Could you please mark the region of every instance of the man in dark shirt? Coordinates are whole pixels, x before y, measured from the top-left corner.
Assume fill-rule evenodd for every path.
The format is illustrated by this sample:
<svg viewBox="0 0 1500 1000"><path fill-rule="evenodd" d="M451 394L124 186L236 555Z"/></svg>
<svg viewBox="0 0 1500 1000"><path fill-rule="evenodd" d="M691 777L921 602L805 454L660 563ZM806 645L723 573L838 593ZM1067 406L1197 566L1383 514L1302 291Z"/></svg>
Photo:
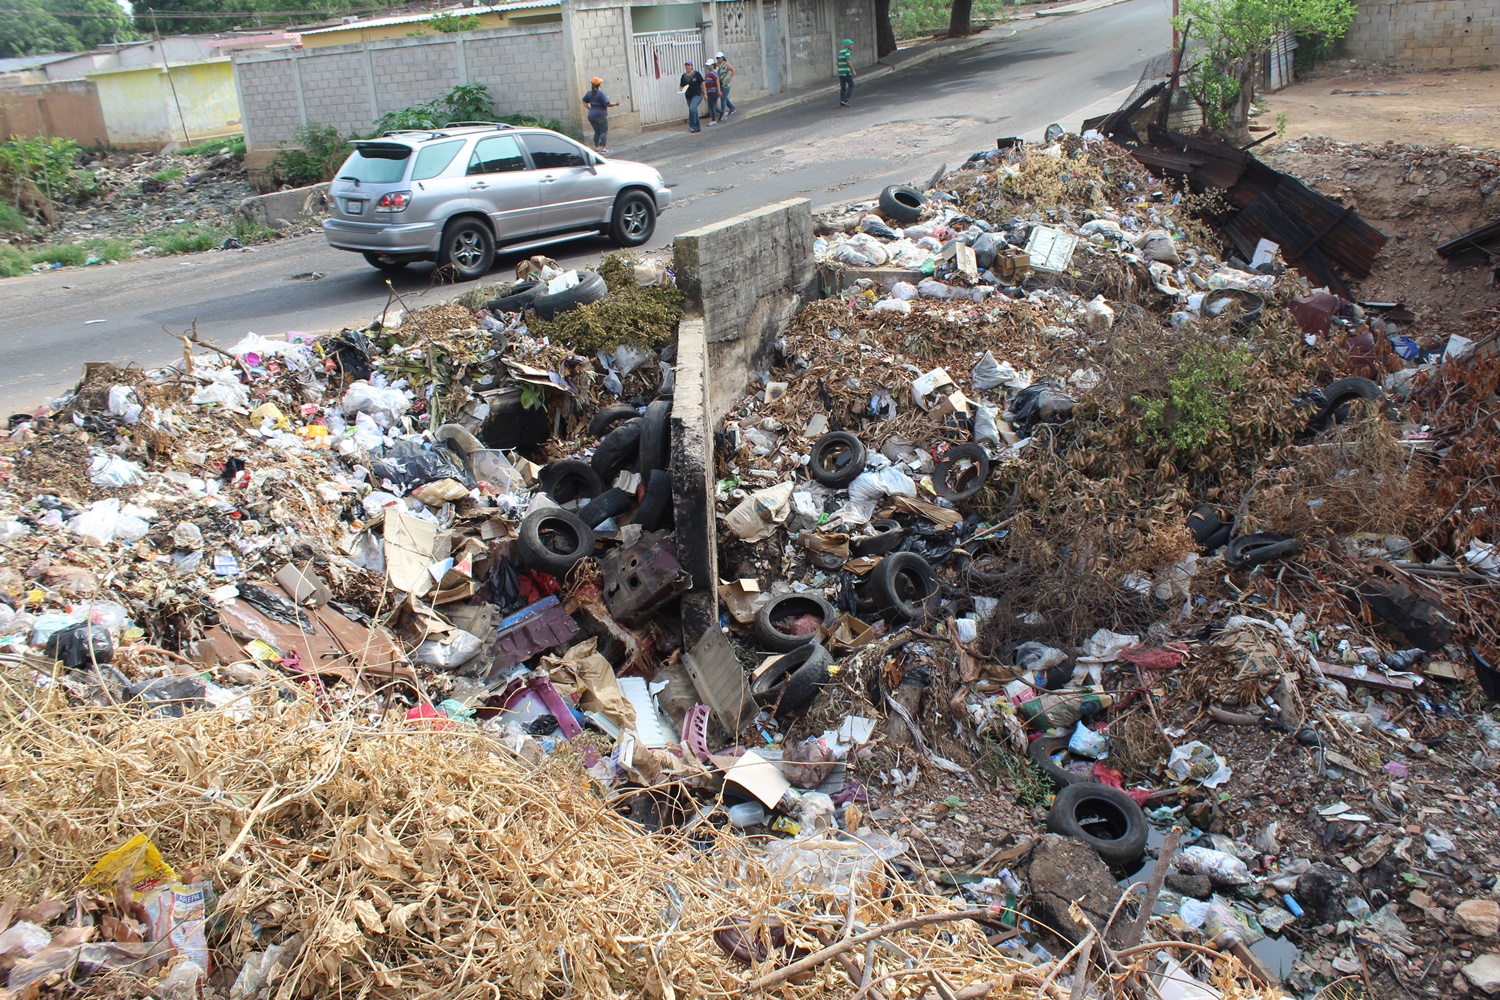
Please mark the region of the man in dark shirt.
<svg viewBox="0 0 1500 1000"><path fill-rule="evenodd" d="M693 62L689 61L684 63L685 69L680 78L680 92L685 95L688 107L688 122L691 132L701 132L698 110L703 98L703 77L695 68Z"/></svg>

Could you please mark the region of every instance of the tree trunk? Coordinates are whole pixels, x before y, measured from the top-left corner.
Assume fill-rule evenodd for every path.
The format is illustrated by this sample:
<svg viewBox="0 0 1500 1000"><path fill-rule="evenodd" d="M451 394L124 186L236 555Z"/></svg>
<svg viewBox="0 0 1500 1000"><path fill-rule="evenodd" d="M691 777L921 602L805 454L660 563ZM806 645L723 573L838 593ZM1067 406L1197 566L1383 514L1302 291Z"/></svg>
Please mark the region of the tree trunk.
<svg viewBox="0 0 1500 1000"><path fill-rule="evenodd" d="M1238 73L1239 93L1230 120L1231 126L1242 130L1246 128L1251 107L1254 98L1256 81L1260 67L1260 55L1245 58Z"/></svg>
<svg viewBox="0 0 1500 1000"><path fill-rule="evenodd" d="M876 58L883 58L897 50L897 43L890 16L890 0L875 0L876 39L877 45Z"/></svg>
<svg viewBox="0 0 1500 1000"><path fill-rule="evenodd" d="M953 38L968 36L971 32L971 16L973 0L953 0L950 20L949 37Z"/></svg>

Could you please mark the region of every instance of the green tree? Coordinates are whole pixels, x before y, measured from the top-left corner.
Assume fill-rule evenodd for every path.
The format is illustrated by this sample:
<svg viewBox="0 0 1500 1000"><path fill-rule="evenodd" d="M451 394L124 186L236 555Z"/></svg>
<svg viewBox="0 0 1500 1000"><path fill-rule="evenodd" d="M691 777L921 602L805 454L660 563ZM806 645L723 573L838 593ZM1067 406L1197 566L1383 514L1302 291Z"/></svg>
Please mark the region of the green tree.
<svg viewBox="0 0 1500 1000"><path fill-rule="evenodd" d="M246 0L157 0L157 4L172 11L211 16L177 17L160 13L153 19L151 12L153 3L130 0L136 26L143 35L152 36L158 29L161 35L223 31L237 26L244 18L213 15L242 11L249 7L260 8ZM275 24L286 23L285 15L270 20Z"/></svg>
<svg viewBox="0 0 1500 1000"><path fill-rule="evenodd" d="M70 26L83 49L94 49L105 43L130 41L139 37L129 17L115 0L40 0L41 6L61 22Z"/></svg>
<svg viewBox="0 0 1500 1000"><path fill-rule="evenodd" d="M5 7L18 13L0 13L0 58L8 58L77 51L82 48L79 38L70 26L55 17L41 6L38 0L10 0Z"/></svg>
<svg viewBox="0 0 1500 1000"><path fill-rule="evenodd" d="M1181 0L1179 16L1174 23L1179 30L1186 30L1191 22L1191 31L1201 44L1198 73L1190 85L1204 106L1211 126L1242 128L1248 119L1261 57L1282 31L1337 40L1346 33L1356 11L1352 0Z"/></svg>

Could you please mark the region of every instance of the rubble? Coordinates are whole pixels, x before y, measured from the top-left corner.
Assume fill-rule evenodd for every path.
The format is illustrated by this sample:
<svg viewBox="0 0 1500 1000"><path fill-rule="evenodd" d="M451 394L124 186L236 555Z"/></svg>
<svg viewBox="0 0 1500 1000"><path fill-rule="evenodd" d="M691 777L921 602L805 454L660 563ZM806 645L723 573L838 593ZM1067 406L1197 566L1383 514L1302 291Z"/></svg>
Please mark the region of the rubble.
<svg viewBox="0 0 1500 1000"><path fill-rule="evenodd" d="M607 258L594 280L533 257L509 281L332 337L256 337L221 346L185 332L182 361L157 372L93 363L73 392L9 423L0 496L0 670L12 863L6 867L0 958L13 991L173 996L670 996L1083 997L1163 981L1183 996L1313 995L1351 975L1374 989L1493 990L1495 760L1500 607L1495 582L1496 318L1439 331L1408 311L1318 291L1269 243L1236 260L1201 219L1207 207L1097 135L1062 135L1041 147L1007 142L949 174L819 222L818 258L829 297L805 307L712 437L719 580L698 580L672 474L677 294L664 261ZM606 291L545 319L522 308L549 282ZM688 599L709 598L714 616L687 615Z"/></svg>

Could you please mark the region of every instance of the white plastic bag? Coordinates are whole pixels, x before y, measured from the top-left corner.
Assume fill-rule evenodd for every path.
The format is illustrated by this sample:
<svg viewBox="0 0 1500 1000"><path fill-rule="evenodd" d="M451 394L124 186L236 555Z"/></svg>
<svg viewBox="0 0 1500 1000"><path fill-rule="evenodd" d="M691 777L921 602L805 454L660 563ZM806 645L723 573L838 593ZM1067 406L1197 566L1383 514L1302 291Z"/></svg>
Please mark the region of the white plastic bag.
<svg viewBox="0 0 1500 1000"><path fill-rule="evenodd" d="M99 453L93 457L90 467L90 480L97 485L119 487L139 483L142 479L140 465L109 453Z"/></svg>
<svg viewBox="0 0 1500 1000"><path fill-rule="evenodd" d="M143 409L133 389L127 386L117 385L110 388L108 399L108 406L110 414L123 417L127 424L134 424L138 422Z"/></svg>
<svg viewBox="0 0 1500 1000"><path fill-rule="evenodd" d="M235 372L228 369L220 369L201 373L210 380L208 384L197 390L189 400L193 405L216 405L226 408L248 408L248 398L245 388L239 381Z"/></svg>
<svg viewBox="0 0 1500 1000"><path fill-rule="evenodd" d="M955 290L944 283L933 278L924 278L919 282L917 287L920 294L924 297L935 298L945 300L952 298Z"/></svg>
<svg viewBox="0 0 1500 1000"><path fill-rule="evenodd" d="M341 401L341 408L346 416L363 413L368 414L383 428L388 428L410 409L410 401L402 390L391 388L377 388L367 381L359 380L351 385Z"/></svg>
<svg viewBox="0 0 1500 1000"><path fill-rule="evenodd" d="M861 473L848 487L850 499L855 502L875 504L888 496L903 495L915 498L917 493L915 480L896 467L892 466L877 471Z"/></svg>
<svg viewBox="0 0 1500 1000"><path fill-rule="evenodd" d="M1251 878L1248 868L1243 861L1224 852L1202 847L1189 847L1180 851L1176 857L1176 865L1186 874L1207 876L1218 884L1239 886L1250 884Z"/></svg>
<svg viewBox="0 0 1500 1000"><path fill-rule="evenodd" d="M1070 737L1068 748L1071 752L1095 760L1105 759L1108 755L1108 737L1087 728L1081 721L1075 724L1075 729Z"/></svg>
<svg viewBox="0 0 1500 1000"><path fill-rule="evenodd" d="M878 301L873 308L874 312L890 313L902 315L907 315L911 313L912 307L910 301L894 298L886 298Z"/></svg>
<svg viewBox="0 0 1500 1000"><path fill-rule="evenodd" d="M1213 788L1228 780L1232 772L1224 759L1201 741L1194 741L1173 749L1168 762L1168 770L1180 781L1193 780L1205 787Z"/></svg>
<svg viewBox="0 0 1500 1000"><path fill-rule="evenodd" d="M149 526L146 521L120 513L121 502L116 497L95 502L86 510L67 522L67 530L105 545L117 540L129 543L140 540L149 532Z"/></svg>
<svg viewBox="0 0 1500 1000"><path fill-rule="evenodd" d="M447 670L461 665L472 659L479 653L483 643L478 637L464 630L456 629L445 642L429 639L419 644L411 653L411 659L417 663Z"/></svg>
<svg viewBox="0 0 1500 1000"><path fill-rule="evenodd" d="M894 298L907 301L915 300L918 296L918 291L917 286L905 281L896 281L891 289L891 294Z"/></svg>

